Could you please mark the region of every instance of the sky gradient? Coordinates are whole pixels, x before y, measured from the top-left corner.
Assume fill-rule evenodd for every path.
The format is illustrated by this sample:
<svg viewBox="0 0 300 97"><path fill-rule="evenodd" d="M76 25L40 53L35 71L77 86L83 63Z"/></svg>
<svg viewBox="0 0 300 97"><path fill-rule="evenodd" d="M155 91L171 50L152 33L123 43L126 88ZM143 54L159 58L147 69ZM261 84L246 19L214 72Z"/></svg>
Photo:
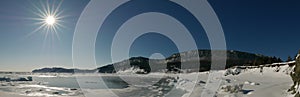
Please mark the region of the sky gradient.
<svg viewBox="0 0 300 97"><path fill-rule="evenodd" d="M46 0L38 2L31 0L1 0L0 7L0 71L31 71L32 69L46 67L63 67L72 68L72 40L75 27L78 19L82 11L89 1L87 0L64 0L60 6L61 15L65 18L60 19L63 26L58 30L59 38L50 35L46 40L44 31L38 31L28 36L28 34L32 32L40 26L33 18L40 18L34 13L38 11L34 5L46 4ZM289 56L294 56L300 48L300 43L299 39L300 33L300 12L300 1L298 0L209 0L209 2L216 12L223 27L224 32L228 49L248 52L262 54L270 56L276 56L285 59ZM170 39L158 34L146 34L136 40L131 47L131 56L144 56L148 57L153 53L161 52L165 57L178 51ZM97 37L97 45L96 56L97 64L107 64L112 62L107 57L108 51L104 48L109 48L108 42L108 38ZM205 32L198 33L191 33L195 39L199 49L210 49ZM48 1L50 5L52 4L57 6L61 0ZM111 32L106 34L100 34L104 37L113 35ZM123 13L125 16L133 11ZM180 10L177 14L181 14Z"/></svg>

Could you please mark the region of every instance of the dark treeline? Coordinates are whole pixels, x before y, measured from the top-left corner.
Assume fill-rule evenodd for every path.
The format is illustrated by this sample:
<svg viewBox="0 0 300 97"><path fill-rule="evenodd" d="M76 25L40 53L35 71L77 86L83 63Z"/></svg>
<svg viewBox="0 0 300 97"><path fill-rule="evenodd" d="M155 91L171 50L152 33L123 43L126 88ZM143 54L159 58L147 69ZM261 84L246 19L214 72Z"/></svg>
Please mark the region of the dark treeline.
<svg viewBox="0 0 300 97"><path fill-rule="evenodd" d="M127 60L97 68L100 73L115 73L116 71L123 70L131 68L135 68L142 69L146 72L143 73L156 72L154 71L175 72L180 72L185 70L183 69L189 69L192 73L196 70L203 71L207 71L211 69L211 50L194 50L192 51L191 51L179 53L174 54L169 57L165 58L167 59L156 60L150 64L154 66L149 66L149 61L153 59L151 59L146 58L142 57L133 57ZM226 66L225 68L229 68L235 66L256 66L265 64L269 64L273 63L282 62L282 60L281 59L274 56L273 57L256 54L249 53L245 52L235 51L230 50L232 51L224 51L227 53ZM183 64L188 65L190 64L190 68L181 68L182 63L181 61L181 57L188 58L190 59ZM196 68L192 66L199 63L196 59L198 59L194 57L197 57L197 52L200 59L200 68ZM225 64L221 64L219 65L223 65ZM189 67L189 66L185 66L185 67Z"/></svg>

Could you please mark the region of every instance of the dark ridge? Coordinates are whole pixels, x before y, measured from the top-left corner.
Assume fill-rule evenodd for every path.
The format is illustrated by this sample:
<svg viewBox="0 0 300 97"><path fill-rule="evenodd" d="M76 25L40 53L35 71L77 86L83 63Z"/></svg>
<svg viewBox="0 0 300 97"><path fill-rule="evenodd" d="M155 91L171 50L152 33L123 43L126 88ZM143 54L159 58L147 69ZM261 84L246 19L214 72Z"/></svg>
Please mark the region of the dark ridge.
<svg viewBox="0 0 300 97"><path fill-rule="evenodd" d="M211 50L191 50L193 51L189 51L178 53L176 53L170 56L165 59L151 59L143 57L133 57L123 61L111 64L101 67L97 68L98 72L103 73L116 73L117 71L124 70L132 68L141 69L142 69L146 72L137 72L139 73L160 72L180 72L188 70L187 72L198 72L207 71L211 69ZM262 54L256 54L238 51L230 50L226 50L227 56L226 61L226 67L224 68L229 68L235 66L257 66L263 64L269 64L283 61L280 58L261 55ZM181 64L184 62L181 62L181 57L188 58L188 61L185 61L185 64L192 64L189 66L184 66L187 67L191 67L189 68L181 68ZM200 59L200 66L199 68L195 67L192 65L197 63L197 55ZM151 62L151 67L149 64L150 60ZM213 50L216 51L223 51L221 50ZM198 56L197 54L198 51Z"/></svg>

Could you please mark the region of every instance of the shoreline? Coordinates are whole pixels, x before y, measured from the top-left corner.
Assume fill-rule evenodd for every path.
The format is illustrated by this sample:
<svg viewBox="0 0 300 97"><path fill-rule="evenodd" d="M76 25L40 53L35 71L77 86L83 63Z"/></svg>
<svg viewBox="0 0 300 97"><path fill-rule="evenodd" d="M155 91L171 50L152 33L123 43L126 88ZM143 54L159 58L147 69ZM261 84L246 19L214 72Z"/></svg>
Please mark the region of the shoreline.
<svg viewBox="0 0 300 97"><path fill-rule="evenodd" d="M0 91L0 97L29 97L31 96L20 95L8 92Z"/></svg>
<svg viewBox="0 0 300 97"><path fill-rule="evenodd" d="M30 96L22 95L14 93L2 91L0 89L0 97L37 97L35 96ZM85 97L83 95L79 95L77 96L54 96L57 97ZM47 96L40 96L43 97L49 97Z"/></svg>

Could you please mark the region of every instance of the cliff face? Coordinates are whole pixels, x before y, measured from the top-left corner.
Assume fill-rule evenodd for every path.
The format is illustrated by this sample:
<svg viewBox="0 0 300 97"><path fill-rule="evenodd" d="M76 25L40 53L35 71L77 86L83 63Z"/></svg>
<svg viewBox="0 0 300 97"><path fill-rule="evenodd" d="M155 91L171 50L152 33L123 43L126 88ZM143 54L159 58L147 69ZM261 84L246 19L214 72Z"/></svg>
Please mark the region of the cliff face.
<svg viewBox="0 0 300 97"><path fill-rule="evenodd" d="M300 83L300 49L296 58L296 63L294 69L293 73L292 71L290 75L292 79L294 84L293 85L288 91L291 91L293 95L294 93L295 95L295 97L300 97L299 91L298 90Z"/></svg>

